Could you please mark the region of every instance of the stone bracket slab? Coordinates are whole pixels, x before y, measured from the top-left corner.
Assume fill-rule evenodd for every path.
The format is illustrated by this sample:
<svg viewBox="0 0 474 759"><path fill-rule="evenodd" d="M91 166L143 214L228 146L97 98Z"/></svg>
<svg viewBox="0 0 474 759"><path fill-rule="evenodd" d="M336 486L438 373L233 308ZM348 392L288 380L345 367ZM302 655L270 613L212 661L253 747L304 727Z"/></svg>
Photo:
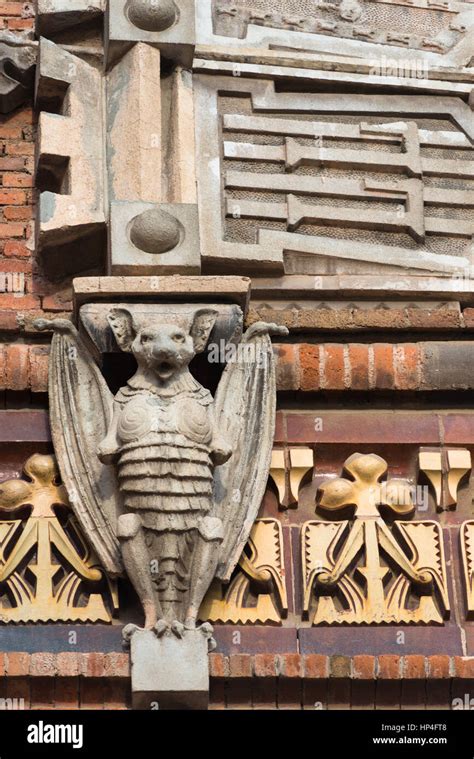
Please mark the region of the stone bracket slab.
<svg viewBox="0 0 474 759"><path fill-rule="evenodd" d="M161 710L176 709L207 709L209 698L209 678L208 641L200 630L187 630L181 640L169 634L158 638L153 630L135 631L131 640L131 660L132 700L133 708L144 710L157 709Z"/></svg>
<svg viewBox="0 0 474 759"><path fill-rule="evenodd" d="M205 302L228 303L240 305L244 313L247 312L250 294L250 278L235 276L210 276L204 277L175 275L171 276L137 277L90 277L76 278L73 282L74 309L77 316L81 304L99 302L114 303L118 301L163 302L181 302L188 303Z"/></svg>

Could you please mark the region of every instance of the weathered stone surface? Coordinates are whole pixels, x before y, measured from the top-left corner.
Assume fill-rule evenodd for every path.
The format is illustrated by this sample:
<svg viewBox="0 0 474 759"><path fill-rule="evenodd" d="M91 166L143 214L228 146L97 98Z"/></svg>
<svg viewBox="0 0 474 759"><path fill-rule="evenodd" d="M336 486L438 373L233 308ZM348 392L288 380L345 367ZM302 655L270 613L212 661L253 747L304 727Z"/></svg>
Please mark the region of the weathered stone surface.
<svg viewBox="0 0 474 759"><path fill-rule="evenodd" d="M23 103L26 99L32 95L34 78L34 70L36 62L36 49L34 43L23 37L7 32L0 32L0 112L4 114L8 113Z"/></svg>
<svg viewBox="0 0 474 759"><path fill-rule="evenodd" d="M339 54L343 48L347 55L379 59L382 51L387 58L398 60L415 59L415 55L433 65L468 65L472 53L470 35L473 26L471 10L468 2L457 4L455 9L445 4L427 4L419 0L409 5L379 1L373 3L366 0L346 0L340 4L315 5L311 0L296 2L279 0L270 6L263 0L206 0L197 3L199 44L233 46L237 54L243 49L290 47L307 54L324 52Z"/></svg>
<svg viewBox="0 0 474 759"><path fill-rule="evenodd" d="M383 77L384 95L369 93L375 77L302 69L290 72L303 88L310 86L314 93L280 92L277 81L290 73L288 69L239 63L237 77L232 63L195 60L196 114L199 194L203 260L216 264L232 258L248 268L283 268L287 274L327 275L331 273L368 275L388 273L392 276L431 273L469 277L473 227L467 211L473 202L470 187L473 171L472 150L472 113L468 104L450 95L466 95L471 85L429 81L434 96L426 94L412 78L408 95L399 95L394 78ZM360 90L341 99L334 86L344 83ZM425 129L426 119L436 120L437 130Z"/></svg>
<svg viewBox="0 0 474 759"><path fill-rule="evenodd" d="M171 85L168 91L163 88L163 110L166 110L166 116L169 127L162 136L167 148L166 152L168 157L165 174L162 179L166 189L166 195L169 203L182 203L189 204L197 202L197 184L195 166L196 160L195 143L194 102L192 73L178 66L168 81Z"/></svg>
<svg viewBox="0 0 474 759"><path fill-rule="evenodd" d="M209 697L208 641L200 631L186 631L182 639L166 636L159 638L151 631L144 630L135 634L131 641L131 658L132 702L135 709L147 710L156 709L207 709Z"/></svg>
<svg viewBox="0 0 474 759"><path fill-rule="evenodd" d="M171 276L139 277L88 277L76 278L73 283L74 293L74 300L76 311L83 303L103 301L112 302L129 298L136 299L138 297L155 302L172 301L182 301L191 303L206 302L234 303L240 305L245 314L247 310L250 291L250 278L235 276L217 276L195 277Z"/></svg>
<svg viewBox="0 0 474 759"><path fill-rule="evenodd" d="M301 300L291 303L284 301L271 301L267 303L252 302L247 318L247 325L259 321L271 321L287 327L293 332L350 330L357 331L377 329L393 331L420 330L427 331L463 329L467 324L458 302L429 302L421 301L417 303L398 301L371 302L365 301L354 302L327 300L319 302Z"/></svg>
<svg viewBox="0 0 474 759"><path fill-rule="evenodd" d="M106 0L37 0L37 5L36 22L38 35L49 36L82 23L89 22L94 19L100 18L104 11L106 6Z"/></svg>
<svg viewBox="0 0 474 759"><path fill-rule="evenodd" d="M209 303L182 304L135 303L115 302L114 307L120 309L128 309L137 322L149 321L154 318L173 321L186 325L188 329L192 323L196 310L210 309L216 313L216 320L209 339L210 343L219 346L221 341L237 344L240 339L243 331L243 316L241 308L237 305ZM80 323L84 328L100 354L120 351L108 320L111 305L104 303L94 303L83 305L80 310Z"/></svg>
<svg viewBox="0 0 474 759"><path fill-rule="evenodd" d="M138 43L118 61L107 77L107 151L110 200L117 201L161 202L162 198L162 161L160 52L149 44Z"/></svg>
<svg viewBox="0 0 474 759"><path fill-rule="evenodd" d="M151 4L145 0L109 0L108 12L106 18L107 57L109 62L115 60L133 42L149 42L160 50L165 57L187 66L191 64L196 43L195 18L195 0L159 0Z"/></svg>
<svg viewBox="0 0 474 759"><path fill-rule="evenodd" d="M180 274L200 274L200 238L197 205L165 204L156 205L134 202L136 203L113 203L111 207L111 225L109 259L111 273L115 275Z"/></svg>
<svg viewBox="0 0 474 759"><path fill-rule="evenodd" d="M102 85L99 71L54 43L43 38L40 45L39 69L36 95L37 105L43 109L39 121L37 161L37 175L40 186L47 189L40 193L37 232L38 247L59 273L80 271L100 259L100 253L90 241L80 256L68 253L68 246L103 230L106 222L103 166L104 156L102 114ZM67 96L67 113L47 112L49 108L56 110Z"/></svg>
<svg viewBox="0 0 474 759"><path fill-rule="evenodd" d="M127 0L127 4L125 8L125 12L128 19L134 26L145 31L156 32L160 32L165 30L172 26L177 20L179 11L173 0L158 0L152 4L145 0Z"/></svg>
<svg viewBox="0 0 474 759"><path fill-rule="evenodd" d="M422 295L430 300L436 297L459 301L463 305L469 306L474 300L474 278L461 272L458 276L446 277L426 276L420 275L415 278L406 274L350 275L291 275L271 277L252 277L252 299L267 302L272 299L279 300L285 298L291 303L301 297L307 297L309 292L318 297L332 300L337 297L352 298L357 301L363 294L368 300L378 298L382 300L391 296L417 299Z"/></svg>

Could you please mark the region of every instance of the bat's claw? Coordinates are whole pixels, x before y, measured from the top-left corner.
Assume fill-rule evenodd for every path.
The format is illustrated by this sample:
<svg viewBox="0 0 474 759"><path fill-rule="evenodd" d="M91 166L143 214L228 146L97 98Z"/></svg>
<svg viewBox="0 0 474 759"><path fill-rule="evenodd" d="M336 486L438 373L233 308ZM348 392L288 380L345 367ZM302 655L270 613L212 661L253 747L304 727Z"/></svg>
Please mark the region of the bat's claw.
<svg viewBox="0 0 474 759"><path fill-rule="evenodd" d="M42 331L46 330L67 333L75 333L76 329L71 321L67 319L55 319L49 320L42 318L34 320L33 325L37 331Z"/></svg>
<svg viewBox="0 0 474 759"><path fill-rule="evenodd" d="M184 632L185 632L185 628L184 624L183 624L177 620L176 620L172 622L171 626L171 630L175 636L179 638L179 639L183 638Z"/></svg>
<svg viewBox="0 0 474 759"><path fill-rule="evenodd" d="M169 623L164 619L160 619L155 624L153 629L158 638L162 637L169 629Z"/></svg>
<svg viewBox="0 0 474 759"><path fill-rule="evenodd" d="M289 334L289 330L284 326L279 325L272 323L260 322L256 322L248 328L244 335L243 339L246 342L254 337L263 335L276 336L285 336Z"/></svg>

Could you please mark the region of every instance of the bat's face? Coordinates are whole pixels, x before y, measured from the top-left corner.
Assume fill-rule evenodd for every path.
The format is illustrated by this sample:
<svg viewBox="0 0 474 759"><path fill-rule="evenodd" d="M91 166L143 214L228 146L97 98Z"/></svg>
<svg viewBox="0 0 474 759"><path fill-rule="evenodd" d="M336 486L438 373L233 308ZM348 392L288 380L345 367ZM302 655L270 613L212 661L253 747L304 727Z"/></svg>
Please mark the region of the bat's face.
<svg viewBox="0 0 474 759"><path fill-rule="evenodd" d="M160 324L152 327L147 326L138 331L131 347L133 353L139 366L153 371L162 381L169 380L179 371L187 367L195 355L195 351L193 339L190 334L183 329L175 325Z"/></svg>

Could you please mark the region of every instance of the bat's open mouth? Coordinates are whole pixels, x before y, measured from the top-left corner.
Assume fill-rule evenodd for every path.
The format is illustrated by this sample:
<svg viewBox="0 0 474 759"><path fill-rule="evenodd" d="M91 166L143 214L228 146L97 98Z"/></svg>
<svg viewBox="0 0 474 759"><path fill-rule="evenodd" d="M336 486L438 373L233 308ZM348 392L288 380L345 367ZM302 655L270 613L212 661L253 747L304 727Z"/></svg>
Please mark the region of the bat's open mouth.
<svg viewBox="0 0 474 759"><path fill-rule="evenodd" d="M164 379L168 378L175 372L175 368L170 362L163 361L156 365L156 371L159 376Z"/></svg>

